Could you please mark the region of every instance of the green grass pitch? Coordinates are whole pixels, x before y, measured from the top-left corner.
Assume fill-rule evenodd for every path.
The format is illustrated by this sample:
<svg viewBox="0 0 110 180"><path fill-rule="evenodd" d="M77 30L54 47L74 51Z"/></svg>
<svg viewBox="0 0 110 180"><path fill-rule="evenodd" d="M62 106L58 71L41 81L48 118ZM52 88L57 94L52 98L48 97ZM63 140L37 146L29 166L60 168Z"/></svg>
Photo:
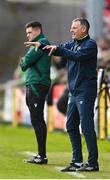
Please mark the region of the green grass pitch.
<svg viewBox="0 0 110 180"><path fill-rule="evenodd" d="M10 127L12 126L0 125L0 179L109 179L110 177L110 141L108 140L98 140L99 153L99 157L100 171L98 172L89 172L79 173L81 172L66 173L60 172L60 169L68 165L71 159L71 146L69 140L69 139L66 133L48 133L47 140L47 154L49 161L48 165L40 165L26 164L22 161L26 158L29 158L32 154L36 153L37 147L36 148L35 136L33 131L32 128L23 128L25 127L14 128ZM84 160L86 163L88 154L87 155L86 145L84 140L83 138L82 145L83 143L83 148Z"/></svg>

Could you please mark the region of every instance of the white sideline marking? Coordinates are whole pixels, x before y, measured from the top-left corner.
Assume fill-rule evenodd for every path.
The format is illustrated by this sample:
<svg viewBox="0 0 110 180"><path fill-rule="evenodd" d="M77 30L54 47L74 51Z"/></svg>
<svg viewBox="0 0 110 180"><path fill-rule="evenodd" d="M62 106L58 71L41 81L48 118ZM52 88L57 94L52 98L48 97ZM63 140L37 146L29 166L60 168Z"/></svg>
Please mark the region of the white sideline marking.
<svg viewBox="0 0 110 180"><path fill-rule="evenodd" d="M29 156L34 156L36 154L30 151L23 151L18 153L24 155Z"/></svg>
<svg viewBox="0 0 110 180"><path fill-rule="evenodd" d="M83 178L86 179L86 176L80 173L76 172L63 172L68 174L71 175L72 175L79 178ZM65 168L63 167L54 167L59 171L61 171L61 169Z"/></svg>
<svg viewBox="0 0 110 180"><path fill-rule="evenodd" d="M76 172L64 172L66 173L73 176L80 178L82 178L86 179L86 176L80 173ZM23 151L18 153L24 155L29 156L34 156L36 154L30 151ZM55 167L55 169L57 169L60 173L61 169L65 168L63 167Z"/></svg>

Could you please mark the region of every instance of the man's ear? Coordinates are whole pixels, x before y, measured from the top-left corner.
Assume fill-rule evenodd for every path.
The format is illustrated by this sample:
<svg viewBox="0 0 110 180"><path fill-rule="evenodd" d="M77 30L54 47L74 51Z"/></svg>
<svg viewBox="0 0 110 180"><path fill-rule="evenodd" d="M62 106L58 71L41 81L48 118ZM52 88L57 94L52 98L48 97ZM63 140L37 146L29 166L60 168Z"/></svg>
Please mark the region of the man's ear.
<svg viewBox="0 0 110 180"><path fill-rule="evenodd" d="M41 33L41 31L38 27L37 31L40 35Z"/></svg>
<svg viewBox="0 0 110 180"><path fill-rule="evenodd" d="M86 32L87 30L86 26L83 25L82 28L82 32Z"/></svg>
<svg viewBox="0 0 110 180"><path fill-rule="evenodd" d="M38 28L36 28L35 31L36 35L37 35L41 34L41 30Z"/></svg>

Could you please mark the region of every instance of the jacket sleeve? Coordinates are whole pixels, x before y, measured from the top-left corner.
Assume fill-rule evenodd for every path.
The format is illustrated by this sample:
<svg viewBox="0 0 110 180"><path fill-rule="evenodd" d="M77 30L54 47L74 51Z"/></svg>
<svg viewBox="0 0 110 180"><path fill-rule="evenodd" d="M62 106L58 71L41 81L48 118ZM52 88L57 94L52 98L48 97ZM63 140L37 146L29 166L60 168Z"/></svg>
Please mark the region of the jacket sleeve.
<svg viewBox="0 0 110 180"><path fill-rule="evenodd" d="M82 48L76 51L74 51L62 46L58 46L58 49L61 55L69 59L69 60L76 61L85 61L92 58L93 57L95 56L93 55L97 55L97 46L95 42L93 41L88 41Z"/></svg>
<svg viewBox="0 0 110 180"><path fill-rule="evenodd" d="M36 63L37 59L38 61L39 59L43 54L44 53L40 50L37 51L37 53L34 47L31 47L24 57L22 58L20 64L22 71L26 71L29 67Z"/></svg>
<svg viewBox="0 0 110 180"><path fill-rule="evenodd" d="M48 54L49 52L49 50L45 49L44 51L43 48L47 45L43 43L40 44L42 45L38 48L40 49L46 53ZM58 56L62 56L62 54L60 52L58 47L59 47L58 45L56 51L51 55ZM64 48L68 48L70 43L68 42L64 44L59 45Z"/></svg>

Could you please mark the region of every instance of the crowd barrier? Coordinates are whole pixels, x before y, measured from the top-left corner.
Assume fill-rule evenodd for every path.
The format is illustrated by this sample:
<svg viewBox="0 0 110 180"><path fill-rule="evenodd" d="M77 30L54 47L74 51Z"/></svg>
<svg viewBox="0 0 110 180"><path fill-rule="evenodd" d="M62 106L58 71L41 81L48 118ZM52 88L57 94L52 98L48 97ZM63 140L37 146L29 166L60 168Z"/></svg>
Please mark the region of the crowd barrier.
<svg viewBox="0 0 110 180"><path fill-rule="evenodd" d="M11 122L14 127L18 125L18 124L31 125L30 121L29 112L27 107L25 103L25 88L22 84L22 82L18 81L9 81L9 82L4 84L0 89L0 92L2 96L2 104L0 112L0 119L4 122L8 123Z"/></svg>
<svg viewBox="0 0 110 180"><path fill-rule="evenodd" d="M30 117L28 109L25 102L25 87L16 83L12 81L10 83L6 83L2 88L0 86L0 98L2 102L2 105L0 105L0 121L4 122L8 122L12 123L13 127L15 127L20 124L22 125L31 126ZM100 94L100 96L98 100L98 106L96 107L95 114L95 128L97 133L97 137L101 139L109 138L110 136L110 100L108 95L106 91L105 85L103 83L103 90ZM48 129L49 132L53 132L55 130L60 130L65 131L66 118L63 114L59 112L56 105L60 96L62 95L65 89L66 88L64 84L61 84L53 86L52 97L53 104L48 106L46 102L45 104L44 113L45 113L45 117Z"/></svg>

